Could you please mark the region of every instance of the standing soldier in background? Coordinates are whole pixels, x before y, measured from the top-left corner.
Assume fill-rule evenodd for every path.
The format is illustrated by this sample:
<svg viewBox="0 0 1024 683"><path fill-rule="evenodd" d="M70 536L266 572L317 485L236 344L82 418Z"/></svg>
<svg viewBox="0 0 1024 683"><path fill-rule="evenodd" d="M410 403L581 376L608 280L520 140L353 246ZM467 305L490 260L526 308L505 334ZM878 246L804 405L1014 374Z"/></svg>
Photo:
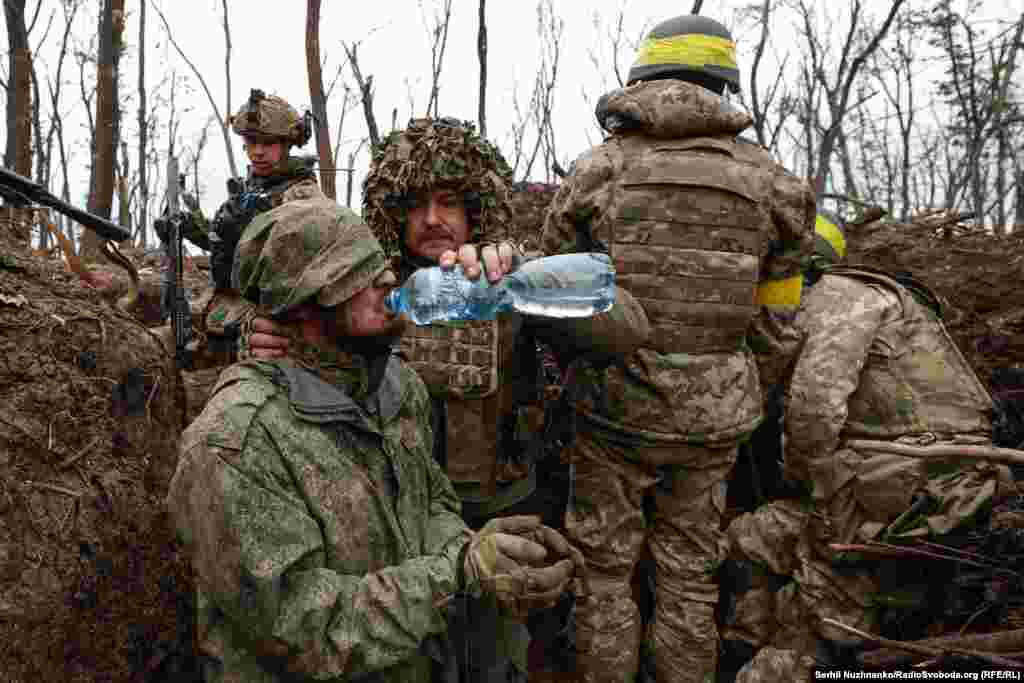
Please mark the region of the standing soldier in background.
<svg viewBox="0 0 1024 683"><path fill-rule="evenodd" d="M305 159L288 155L291 147L304 145L312 135L309 117L301 115L282 98L253 89L248 100L230 120L233 132L242 137L251 166L246 180L234 178L228 181L229 199L220 206L210 226L197 206L189 206L177 214L156 220L154 226L162 241L167 241L168 221L177 220L184 238L210 253L212 289L196 303L203 313L198 334L190 345L193 369L231 364L236 359L239 324L251 306L230 285L230 275L235 248L244 229L256 215L288 201L323 197L311 163ZM173 349L173 335L167 332L168 337Z"/></svg>
<svg viewBox="0 0 1024 683"><path fill-rule="evenodd" d="M650 342L621 361L574 360L567 388L575 398L578 434L566 454L573 467L573 488L566 519L567 536L585 555L592 596L576 601L578 668L585 681L623 683L636 677L643 628L629 582L645 542L655 563L655 612L644 641L658 681L711 681L715 677L719 645L715 617L718 589L716 573L725 549L721 526L726 480L735 460L738 445L762 419L762 405L757 366L747 336L778 335L792 325L800 293L800 268L811 243L816 201L809 185L774 162L765 150L736 137L752 120L731 107L721 94L739 87L734 44L725 26L706 18L685 14L657 25L642 43L625 88L602 96L596 116L611 136L579 158L550 208L541 245L550 254L606 248L615 263L618 284L638 298L651 324ZM645 519L645 496L653 505L653 519Z"/></svg>

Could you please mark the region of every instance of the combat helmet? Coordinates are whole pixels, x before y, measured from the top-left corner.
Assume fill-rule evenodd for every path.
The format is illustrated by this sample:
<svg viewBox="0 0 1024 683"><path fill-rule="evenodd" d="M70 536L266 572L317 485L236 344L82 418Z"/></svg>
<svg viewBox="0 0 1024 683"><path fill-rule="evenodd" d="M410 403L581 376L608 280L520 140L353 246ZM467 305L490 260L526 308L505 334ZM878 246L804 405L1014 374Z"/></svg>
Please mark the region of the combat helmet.
<svg viewBox="0 0 1024 683"><path fill-rule="evenodd" d="M372 284L375 278L389 266L385 253L367 225L353 212L325 197L288 202L258 215L246 228L238 244L232 271L232 284L244 298L260 306L264 314L276 318L305 303L316 303L325 307L337 306Z"/></svg>
<svg viewBox="0 0 1024 683"><path fill-rule="evenodd" d="M737 66L735 42L727 28L715 20L698 15L688 14L672 18L660 23L651 30L639 46L636 58L628 73L628 86L640 81L670 78L705 80L726 84L733 93L740 90L739 72Z"/></svg>
<svg viewBox="0 0 1024 683"><path fill-rule="evenodd" d="M813 250L814 257L830 264L837 264L845 259L847 251L845 232L845 220L830 211L820 210L816 216L815 227L815 238Z"/></svg>
<svg viewBox="0 0 1024 683"><path fill-rule="evenodd" d="M402 252L404 231L409 209L413 207L417 194L442 188L464 194L471 230L470 241L499 241L506 238L512 213L509 201L512 170L496 147L478 135L474 123L447 117L439 119L420 118L411 120L404 130L392 132L374 148L370 168L364 183L363 216L390 256L396 256Z"/></svg>
<svg viewBox="0 0 1024 683"><path fill-rule="evenodd" d="M312 130L310 113L301 115L286 100L274 95L267 96L262 89L252 89L249 98L228 121L237 135L270 140L282 140L288 144L301 147L310 139Z"/></svg>

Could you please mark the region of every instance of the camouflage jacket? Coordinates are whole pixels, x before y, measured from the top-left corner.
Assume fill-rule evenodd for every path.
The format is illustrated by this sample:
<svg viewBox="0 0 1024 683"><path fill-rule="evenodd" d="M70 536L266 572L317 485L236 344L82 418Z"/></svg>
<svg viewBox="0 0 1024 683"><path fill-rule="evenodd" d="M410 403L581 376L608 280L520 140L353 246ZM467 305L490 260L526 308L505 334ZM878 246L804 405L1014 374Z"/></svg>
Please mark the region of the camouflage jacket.
<svg viewBox="0 0 1024 683"><path fill-rule="evenodd" d="M275 206L281 203L298 199L304 199L322 195L317 179L309 165L302 158L289 158L287 170L283 173L267 177L248 176L244 182L242 192L269 192L273 197L272 202ZM181 226L182 237L206 252L210 250L210 222L198 208L188 213ZM232 197L227 202L235 201Z"/></svg>
<svg viewBox="0 0 1024 683"><path fill-rule="evenodd" d="M290 362L243 362L225 370L201 416L182 434L179 465L170 487L168 506L179 533L191 550L198 589L198 643L203 654L216 660L212 680L257 682L322 680L429 682L432 662L423 649L446 631L446 619L437 601L456 590L458 557L471 535L460 518L459 503L448 480L430 457L429 396L416 374L392 357L379 390L366 397L367 371L356 362L337 371L313 373Z"/></svg>
<svg viewBox="0 0 1024 683"><path fill-rule="evenodd" d="M629 86L602 99L602 120L613 130L607 141L582 155L551 205L543 231L543 250L551 254L606 248L616 264L618 283L643 305L651 326L651 342L606 368L584 364L576 374L577 408L588 428L628 444L727 443L748 434L761 419L762 407L757 365L747 341L760 317L770 317L776 333L792 326L799 295L801 267L813 243L815 200L809 185L774 162L765 150L736 136L751 123L749 116L729 109L717 95L698 86L674 79ZM759 283L781 280L795 285L796 298L778 311L757 304Z"/></svg>
<svg viewBox="0 0 1024 683"><path fill-rule="evenodd" d="M807 482L810 462L830 456L845 438L890 439L931 433L940 438L959 435L989 436L991 432L992 400L934 312L916 300L907 288L879 273L839 267L830 269L806 294L796 320L805 337L787 389L785 411L785 465L788 478Z"/></svg>

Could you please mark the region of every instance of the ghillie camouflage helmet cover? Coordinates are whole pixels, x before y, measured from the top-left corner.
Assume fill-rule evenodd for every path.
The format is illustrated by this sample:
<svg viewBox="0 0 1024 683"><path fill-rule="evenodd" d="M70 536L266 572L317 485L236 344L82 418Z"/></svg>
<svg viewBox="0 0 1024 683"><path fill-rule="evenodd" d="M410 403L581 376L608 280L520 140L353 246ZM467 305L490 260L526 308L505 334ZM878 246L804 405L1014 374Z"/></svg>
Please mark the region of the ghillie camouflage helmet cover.
<svg viewBox="0 0 1024 683"><path fill-rule="evenodd" d="M413 119L403 131L393 131L373 150L371 167L364 183L364 218L388 253L393 256L401 252L401 242L408 213L418 195L439 189L453 190L464 194L473 231L470 239L474 242L505 240L511 215L509 198L512 170L496 147L478 135L473 123L447 117L440 119Z"/></svg>
<svg viewBox="0 0 1024 683"><path fill-rule="evenodd" d="M288 202L257 216L246 228L238 244L232 274L232 283L246 299L257 304L270 316L279 316L304 303L315 302L326 307L337 306L372 284L375 278L389 266L383 249L368 227L356 214L328 199L315 198Z"/></svg>

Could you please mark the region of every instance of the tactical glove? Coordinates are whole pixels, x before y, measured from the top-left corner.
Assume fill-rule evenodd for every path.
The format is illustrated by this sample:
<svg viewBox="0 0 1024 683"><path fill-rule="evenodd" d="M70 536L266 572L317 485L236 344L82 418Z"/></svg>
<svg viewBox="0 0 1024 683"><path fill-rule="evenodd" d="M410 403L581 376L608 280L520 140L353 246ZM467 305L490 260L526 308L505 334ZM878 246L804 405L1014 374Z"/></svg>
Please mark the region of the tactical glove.
<svg viewBox="0 0 1024 683"><path fill-rule="evenodd" d="M553 607L567 590L574 576L583 576L584 561L581 553L570 545L560 533L540 523L540 518L535 516L512 516L491 520L472 539L465 554L463 569L468 583L476 583L485 590L495 595L499 602L517 618L523 618L534 611Z"/></svg>

